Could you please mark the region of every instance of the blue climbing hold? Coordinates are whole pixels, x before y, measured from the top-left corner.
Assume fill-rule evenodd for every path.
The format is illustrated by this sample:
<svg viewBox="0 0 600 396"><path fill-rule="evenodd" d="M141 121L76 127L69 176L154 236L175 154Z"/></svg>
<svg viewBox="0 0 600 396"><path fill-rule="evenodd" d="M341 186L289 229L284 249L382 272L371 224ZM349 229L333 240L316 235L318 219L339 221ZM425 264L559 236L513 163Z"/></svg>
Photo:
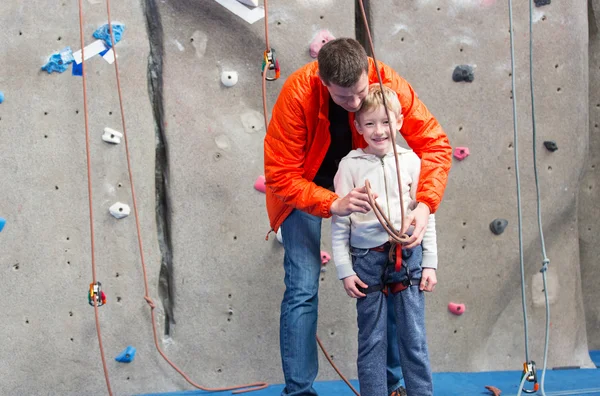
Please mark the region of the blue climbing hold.
<svg viewBox="0 0 600 396"><path fill-rule="evenodd" d="M109 48L113 47L112 46L110 35L109 26L107 23L96 30L92 35L97 39L105 40L104 41ZM113 23L112 26L114 37L115 44L121 40L122 36L125 26L121 24L117 24Z"/></svg>
<svg viewBox="0 0 600 396"><path fill-rule="evenodd" d="M4 94L1 90L0 93L0 104L3 103L3 102L5 98Z"/></svg>
<svg viewBox="0 0 600 396"><path fill-rule="evenodd" d="M69 64L74 62L74 59L72 51L70 47L66 47L66 48L59 52L51 55L47 63L43 67L42 65L42 70L47 71L49 74L55 71L61 73L67 70Z"/></svg>
<svg viewBox="0 0 600 396"><path fill-rule="evenodd" d="M0 232L2 231L6 223L6 220L4 218L0 217Z"/></svg>
<svg viewBox="0 0 600 396"><path fill-rule="evenodd" d="M116 361L124 363L130 363L134 359L136 352L136 348L131 346L127 346L127 348L120 354L115 358Z"/></svg>

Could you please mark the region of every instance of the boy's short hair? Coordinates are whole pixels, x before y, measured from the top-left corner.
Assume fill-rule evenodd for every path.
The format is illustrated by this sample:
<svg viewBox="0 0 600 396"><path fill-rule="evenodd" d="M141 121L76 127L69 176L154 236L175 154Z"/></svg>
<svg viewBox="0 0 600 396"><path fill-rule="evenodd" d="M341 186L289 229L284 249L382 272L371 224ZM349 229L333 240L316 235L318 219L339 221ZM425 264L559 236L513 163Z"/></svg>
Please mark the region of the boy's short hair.
<svg viewBox="0 0 600 396"><path fill-rule="evenodd" d="M401 113L402 109L396 92L387 86L383 84L383 96L382 93L381 88L379 83L374 83L369 86L369 90L367 95L363 101L361 107L356 113L357 116L364 112L369 112L380 106L384 106L383 97L385 94L387 109L398 117Z"/></svg>
<svg viewBox="0 0 600 396"><path fill-rule="evenodd" d="M358 82L363 73L368 73L369 63L367 54L361 44L357 41L351 38L339 38L328 42L320 49L318 56L319 76L327 86L332 83L341 87L346 88L350 87Z"/></svg>

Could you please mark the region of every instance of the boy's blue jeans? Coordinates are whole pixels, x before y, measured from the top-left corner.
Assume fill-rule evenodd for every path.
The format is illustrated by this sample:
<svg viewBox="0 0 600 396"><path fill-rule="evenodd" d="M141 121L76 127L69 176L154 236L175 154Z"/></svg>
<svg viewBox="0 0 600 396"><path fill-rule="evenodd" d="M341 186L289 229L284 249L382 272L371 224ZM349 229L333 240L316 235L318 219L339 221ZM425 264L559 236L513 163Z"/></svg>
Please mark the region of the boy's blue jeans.
<svg viewBox="0 0 600 396"><path fill-rule="evenodd" d="M285 276L284 280L286 288L281 306L280 323L280 347L283 371L286 385L282 393L283 396L318 395L312 386L318 372L318 354L316 340L318 305L318 292L321 267L320 247L322 219L295 209L282 224L283 243L285 251L284 262ZM392 360L388 360L388 372L386 390L386 396L399 387L402 376L396 347L388 355ZM395 345L395 325L391 322L390 345ZM385 379L385 359L386 353L384 348L383 374Z"/></svg>
<svg viewBox="0 0 600 396"><path fill-rule="evenodd" d="M357 299L358 331L358 357L357 362L361 396L384 396L388 390L386 382L386 352L397 346L408 396L433 396L432 378L425 332L424 300L424 292L420 291L418 286L411 286L406 289L391 296L394 302L393 308L397 325L397 340L392 340L387 330L388 308L387 300L383 292L368 293L366 297ZM389 261L388 254L389 248L382 252L365 249L351 248L353 268L359 278L369 286L381 285L385 269ZM421 279L422 247L418 246L414 248L402 250L402 266L400 277L405 278L407 266L412 279Z"/></svg>

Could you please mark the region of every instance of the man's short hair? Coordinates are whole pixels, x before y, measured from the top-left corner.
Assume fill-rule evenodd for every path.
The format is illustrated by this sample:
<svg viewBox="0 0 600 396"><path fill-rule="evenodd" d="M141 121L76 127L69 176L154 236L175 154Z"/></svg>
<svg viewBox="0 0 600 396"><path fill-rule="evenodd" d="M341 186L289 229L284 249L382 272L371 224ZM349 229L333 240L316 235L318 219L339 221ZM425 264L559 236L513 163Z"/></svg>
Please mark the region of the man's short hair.
<svg viewBox="0 0 600 396"><path fill-rule="evenodd" d="M369 62L367 54L361 44L357 41L351 38L339 38L328 42L320 49L318 56L319 76L326 85L334 84L341 87L346 88L350 87L358 82L363 73L368 73Z"/></svg>
<svg viewBox="0 0 600 396"><path fill-rule="evenodd" d="M369 86L369 90L367 95L363 101L361 107L356 113L356 117L365 112L369 112L374 110L378 107L384 105L383 100L383 96L385 96L386 106L389 111L397 116L401 115L401 106L396 92L387 86L383 84L383 95L379 83L374 83Z"/></svg>

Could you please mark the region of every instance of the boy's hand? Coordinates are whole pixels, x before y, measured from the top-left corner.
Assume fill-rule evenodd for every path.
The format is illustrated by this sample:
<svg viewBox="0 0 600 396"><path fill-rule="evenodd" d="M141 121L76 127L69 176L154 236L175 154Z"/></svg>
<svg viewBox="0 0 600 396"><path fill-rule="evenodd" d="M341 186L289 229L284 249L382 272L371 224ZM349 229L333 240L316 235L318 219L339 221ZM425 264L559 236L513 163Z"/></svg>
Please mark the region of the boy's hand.
<svg viewBox="0 0 600 396"><path fill-rule="evenodd" d="M421 282L419 288L422 291L432 292L434 289L437 283L436 270L432 268L424 268L422 271L422 275Z"/></svg>
<svg viewBox="0 0 600 396"><path fill-rule="evenodd" d="M361 281L357 275L352 275L343 279L344 288L349 296L353 298L359 298L367 296L358 290L357 285L361 287L367 289L368 285Z"/></svg>
<svg viewBox="0 0 600 396"><path fill-rule="evenodd" d="M347 216L354 212L365 213L369 212L371 209L365 187L364 186L355 188L348 193L345 197L336 199L331 205L330 210L331 214L339 216ZM375 200L377 198L377 194L373 194Z"/></svg>
<svg viewBox="0 0 600 396"><path fill-rule="evenodd" d="M430 212L429 207L423 203L419 202L417 206L406 218L404 222L404 227L402 230L402 234L406 233L410 225L414 225L414 230L408 241L402 246L408 248L412 248L420 244L422 240L428 223Z"/></svg>

